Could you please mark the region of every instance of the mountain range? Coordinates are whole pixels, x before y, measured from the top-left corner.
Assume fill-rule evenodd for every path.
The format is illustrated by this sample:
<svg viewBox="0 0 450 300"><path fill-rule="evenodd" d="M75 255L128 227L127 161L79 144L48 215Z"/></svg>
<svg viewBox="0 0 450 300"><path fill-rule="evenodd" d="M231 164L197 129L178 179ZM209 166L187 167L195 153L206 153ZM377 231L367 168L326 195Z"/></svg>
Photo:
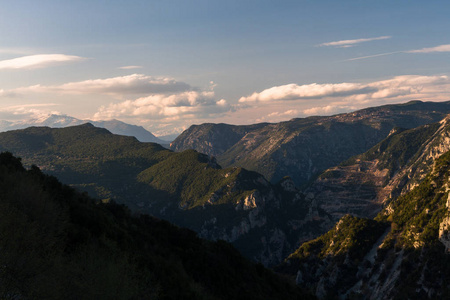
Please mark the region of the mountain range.
<svg viewBox="0 0 450 300"><path fill-rule="evenodd" d="M25 166L57 177L64 183L90 194L105 204L122 203L135 213L149 214L195 231L202 239L228 241L246 257L271 267L320 299L445 299L450 295L448 260L450 215L449 209L450 151L450 102L438 103L414 101L403 104L382 106L328 117L312 117L273 124L265 123L243 126L220 124L204 124L190 127L171 144L173 151L154 143L143 143L132 137L113 134L105 129L86 124L62 128L34 127L0 133L0 151L9 151L20 157Z"/></svg>
<svg viewBox="0 0 450 300"><path fill-rule="evenodd" d="M411 128L440 121L446 114L450 113L450 102L442 102L436 103L430 102L412 101L404 104L390 105L369 108L349 113L323 117L315 117L301 118L274 124L267 123L240 126L223 124L211 124L193 125L177 137L171 144L170 148L175 151L191 149L214 156L223 167L238 166L261 173L265 178L274 183L278 181L285 176L290 176L297 186L304 186L325 170L338 164L354 155L363 153L385 138L394 127Z"/></svg>
<svg viewBox="0 0 450 300"><path fill-rule="evenodd" d="M136 137L140 142L152 142L160 144L169 144L169 142L158 138L141 126L131 125L118 120L99 121L83 120L72 117L71 116L55 114L50 114L26 120L13 122L4 120L0 121L0 132L11 130L22 129L34 126L40 127L45 126L56 128L79 125L87 123L90 123L97 127L105 128L115 134L121 135L132 136Z"/></svg>
<svg viewBox="0 0 450 300"><path fill-rule="evenodd" d="M0 151L9 151L22 158L23 163L27 166L35 164L46 173L56 176L63 182L84 191L97 198L106 200L111 199L128 206L133 211L150 214L196 231L202 237L214 240L222 239L232 243L248 257L265 265L273 265L278 263L298 246L300 242L322 233L332 225L327 215L295 188L292 180L286 178L277 184L271 184L260 174L237 167L221 168L213 158L190 149L179 153L170 151L155 143L143 143L132 137L114 135L105 129L94 127L92 123L64 128L35 127L0 133Z"/></svg>

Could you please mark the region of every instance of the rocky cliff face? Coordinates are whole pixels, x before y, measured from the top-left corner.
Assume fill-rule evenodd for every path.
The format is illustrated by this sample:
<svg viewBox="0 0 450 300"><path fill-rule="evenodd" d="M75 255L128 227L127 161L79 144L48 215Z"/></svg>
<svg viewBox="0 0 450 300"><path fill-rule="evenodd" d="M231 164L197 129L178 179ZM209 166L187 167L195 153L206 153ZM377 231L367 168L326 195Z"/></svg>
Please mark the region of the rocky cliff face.
<svg viewBox="0 0 450 300"><path fill-rule="evenodd" d="M316 202L311 197L306 197L293 186L292 180L285 178L279 185L271 185L261 176L250 180L255 188L251 193L219 206L207 201L203 206L187 210L173 210L169 205L159 212L157 216L171 220L181 226L185 226L198 232L200 237L212 240L224 240L231 243L246 256L267 266L277 265L290 253L303 242L312 238L324 232L333 225L330 216L318 207ZM232 182L231 186L235 187L243 184L242 179L238 182ZM223 191L213 193L220 196Z"/></svg>
<svg viewBox="0 0 450 300"><path fill-rule="evenodd" d="M450 117L446 117L441 122L408 130L395 130L383 141L368 151L324 172L307 188L307 192L312 193L323 209L338 219L348 213L363 217L373 217L393 199L417 186L432 169L434 161L450 149Z"/></svg>
<svg viewBox="0 0 450 300"><path fill-rule="evenodd" d="M316 239L305 243L289 257L279 270L296 278L297 283L313 292L320 299L446 299L450 294L450 269L447 265L450 263L448 230L449 224L449 212L450 152L441 153L428 167L428 173L422 177L420 182L410 187L404 186L405 192L398 197L394 197L389 204L372 220L345 215L330 231ZM436 149L446 149L445 145L439 146L436 142L427 143L422 148L434 154ZM436 132L440 132L435 141L445 142L445 120ZM424 158L430 157L426 152L422 153Z"/></svg>
<svg viewBox="0 0 450 300"><path fill-rule="evenodd" d="M247 126L234 126L222 124L208 124L193 126L177 138L171 145L172 149L179 151L191 148L207 154L216 156L222 166L239 166L262 173L270 182L276 182L286 175L290 176L297 186L301 186L326 169L336 165L352 156L366 151L386 137L394 127L413 128L424 124L436 122L442 119L446 113L450 113L450 102L437 103L414 101L401 105L391 105L361 110L356 112L328 117L312 117L273 124L262 124Z"/></svg>

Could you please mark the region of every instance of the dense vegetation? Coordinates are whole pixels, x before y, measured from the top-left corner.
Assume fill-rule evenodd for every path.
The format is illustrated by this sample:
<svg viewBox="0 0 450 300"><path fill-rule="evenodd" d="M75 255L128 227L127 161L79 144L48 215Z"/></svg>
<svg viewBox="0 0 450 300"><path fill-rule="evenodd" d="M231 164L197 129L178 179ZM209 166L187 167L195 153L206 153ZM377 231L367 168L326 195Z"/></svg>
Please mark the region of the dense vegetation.
<svg viewBox="0 0 450 300"><path fill-rule="evenodd" d="M293 253L287 258L285 263L275 269L279 272L295 275L297 283L322 298L331 299L337 299L353 286L357 281L357 274L361 264L366 263L366 255L370 251L374 244L383 234L388 227L386 223L374 221L374 220L358 218L350 215L346 215L336 224L334 228L323 235L315 239L304 243ZM317 287L320 280L321 286Z"/></svg>
<svg viewBox="0 0 450 300"><path fill-rule="evenodd" d="M187 150L180 153L175 153L167 159L152 166L140 173L137 178L141 182L149 184L154 189L165 192L175 199L181 199L180 207L185 208L191 208L207 204L213 204L236 203L253 192L258 186L254 184L240 184L238 188L235 186L237 182L244 181L258 180L261 176L255 172L251 172L238 168L221 169L214 160L205 155L192 150ZM216 192L220 190L220 195Z"/></svg>
<svg viewBox="0 0 450 300"><path fill-rule="evenodd" d="M373 220L354 217L350 215L346 215L338 222L334 228L316 239L305 243L292 254L288 259L296 259L300 260L312 255L322 259L328 256L332 256L349 255L350 259L360 261L377 239L386 230L387 225Z"/></svg>
<svg viewBox="0 0 450 300"><path fill-rule="evenodd" d="M28 171L23 167L20 160L8 153L0 153L0 298L5 299L293 299L308 299L298 288L261 266L248 262L229 244L222 241L210 242L200 239L190 230L178 228L166 222L144 215L134 216L123 206L111 202L103 203L92 199L59 182L55 177L45 175L34 165Z"/></svg>

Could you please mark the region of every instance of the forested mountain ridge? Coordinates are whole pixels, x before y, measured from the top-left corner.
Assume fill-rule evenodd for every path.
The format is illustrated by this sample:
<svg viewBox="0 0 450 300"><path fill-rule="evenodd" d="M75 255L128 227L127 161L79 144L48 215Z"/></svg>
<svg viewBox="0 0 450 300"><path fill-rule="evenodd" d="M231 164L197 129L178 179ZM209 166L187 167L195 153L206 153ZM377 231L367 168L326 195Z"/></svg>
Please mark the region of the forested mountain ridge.
<svg viewBox="0 0 450 300"><path fill-rule="evenodd" d="M26 129L0 133L0 151L9 151L22 158L25 165L37 164L44 172L59 177L62 181L101 199L113 199L128 206L132 211L152 214L196 231L203 237L213 240L222 239L231 242L248 257L267 265L278 264L303 241L318 235L331 226L330 219L311 199L304 197L295 187L290 178L285 178L278 184L271 184L258 173L235 167L223 169L210 157L192 150L176 153L152 143L142 143L131 137L113 135L105 129L86 124L78 126L63 128L33 127Z"/></svg>
<svg viewBox="0 0 450 300"><path fill-rule="evenodd" d="M0 298L5 299L268 299L313 299L293 284L261 266L247 261L229 244L224 242L210 242L198 238L194 232L176 227L167 222L146 215L132 216L126 207L111 202L103 203L60 183L55 177L43 174L35 165L28 170L22 167L21 160L4 151L0 156Z"/></svg>
<svg viewBox="0 0 450 300"><path fill-rule="evenodd" d="M385 138L394 127L411 128L426 124L438 122L450 112L450 102L442 102L436 103L430 102L412 101L404 104L391 105L369 108L349 113L326 117L311 117L291 120L274 124L263 124L234 126L223 124L206 124L193 126L181 134L176 140L171 143L171 149L178 151L189 149L194 149L207 154L214 155L222 166L238 166L259 172L272 182L276 182L285 176L290 176L298 187L308 182L323 171L338 164L354 155L363 153Z"/></svg>

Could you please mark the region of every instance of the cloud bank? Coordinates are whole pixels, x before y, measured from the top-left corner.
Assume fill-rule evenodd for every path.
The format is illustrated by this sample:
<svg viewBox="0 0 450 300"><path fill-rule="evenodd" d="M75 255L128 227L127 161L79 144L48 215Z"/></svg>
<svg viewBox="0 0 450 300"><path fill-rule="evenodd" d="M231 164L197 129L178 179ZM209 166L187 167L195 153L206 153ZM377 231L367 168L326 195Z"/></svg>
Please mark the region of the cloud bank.
<svg viewBox="0 0 450 300"><path fill-rule="evenodd" d="M39 55L34 55L24 56L12 59L0 61L0 70L5 69L29 69L42 68L61 63L79 61L86 59L81 57L62 54L41 54Z"/></svg>
<svg viewBox="0 0 450 300"><path fill-rule="evenodd" d="M320 84L316 83L304 85L291 84L273 87L260 92L256 92L249 96L240 98L239 103L258 103L317 99L351 97L355 99L363 100L385 98L392 98L407 95L417 95L428 92L432 92L433 87L445 85L450 85L450 79L446 76L431 76L405 75L395 77L391 79L366 83L352 83Z"/></svg>
<svg viewBox="0 0 450 300"><path fill-rule="evenodd" d="M157 119L181 119L185 117L192 118L202 118L213 114L222 113L230 110L230 105L223 99L216 101L214 91L188 91L171 95L157 94L139 98L135 100L128 100L118 103L114 103L100 107L99 111L94 115L94 119L103 119L120 118L133 116L133 117Z"/></svg>

